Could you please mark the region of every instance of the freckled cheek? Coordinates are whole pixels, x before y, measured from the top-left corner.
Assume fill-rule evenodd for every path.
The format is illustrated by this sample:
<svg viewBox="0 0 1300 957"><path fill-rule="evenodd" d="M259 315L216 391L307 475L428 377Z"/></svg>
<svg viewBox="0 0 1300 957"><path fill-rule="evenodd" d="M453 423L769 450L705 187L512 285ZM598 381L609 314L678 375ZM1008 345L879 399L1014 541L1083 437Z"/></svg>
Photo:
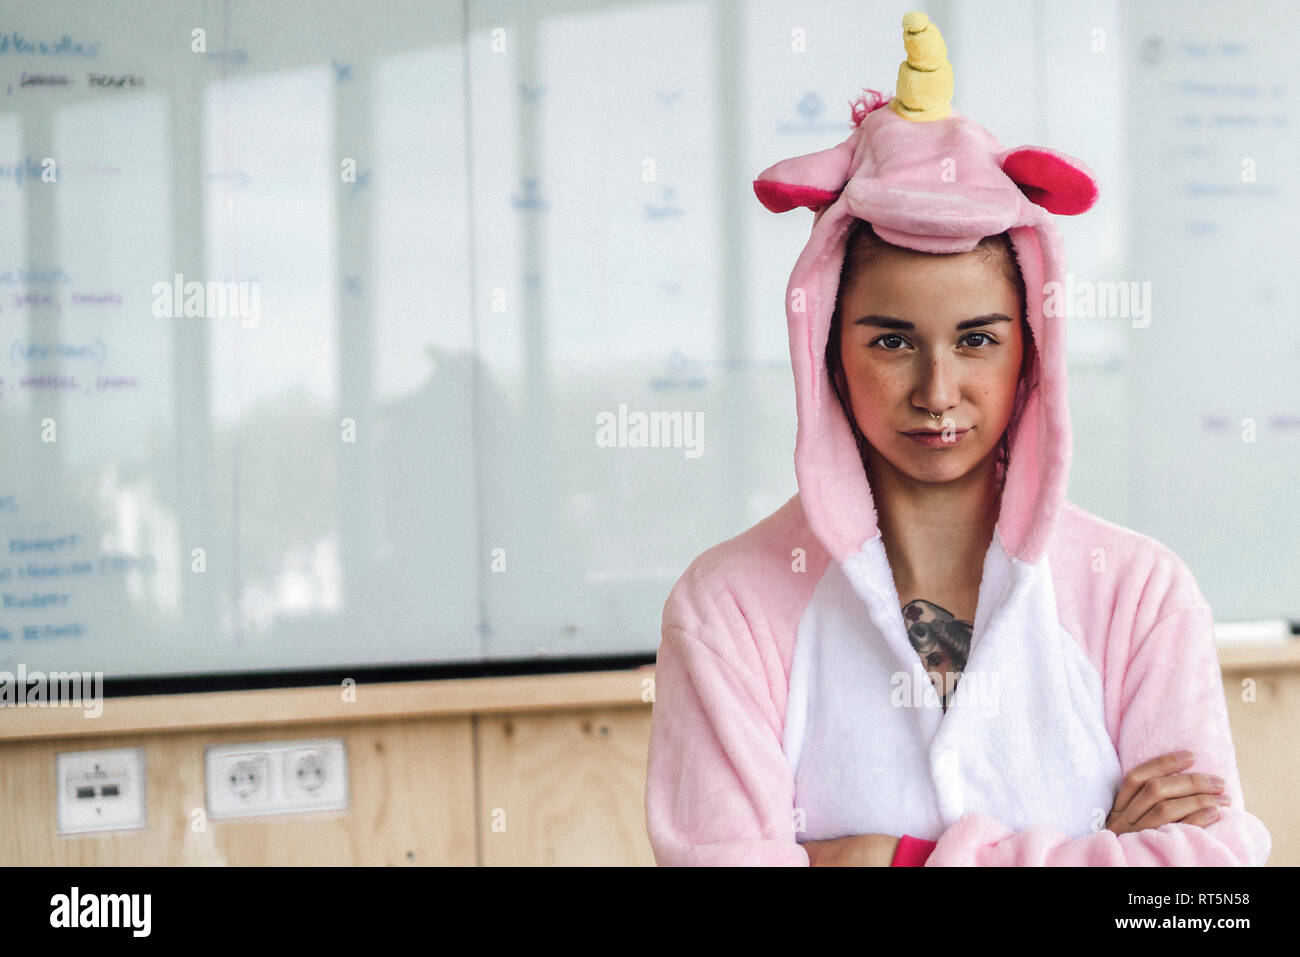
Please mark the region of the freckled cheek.
<svg viewBox="0 0 1300 957"><path fill-rule="evenodd" d="M911 387L906 376L890 373L884 370L861 367L855 370L846 368L853 408L864 433L870 429L868 424L883 421L888 418L889 410L910 393Z"/></svg>
<svg viewBox="0 0 1300 957"><path fill-rule="evenodd" d="M896 368L890 369L887 364L859 361L845 363L845 374L855 395L862 396L883 396L891 394L906 387L906 373Z"/></svg>
<svg viewBox="0 0 1300 957"><path fill-rule="evenodd" d="M991 411L995 409L1010 409L1014 402L1019 367L1013 370L999 370L986 375L980 375L968 384L969 391L984 408Z"/></svg>

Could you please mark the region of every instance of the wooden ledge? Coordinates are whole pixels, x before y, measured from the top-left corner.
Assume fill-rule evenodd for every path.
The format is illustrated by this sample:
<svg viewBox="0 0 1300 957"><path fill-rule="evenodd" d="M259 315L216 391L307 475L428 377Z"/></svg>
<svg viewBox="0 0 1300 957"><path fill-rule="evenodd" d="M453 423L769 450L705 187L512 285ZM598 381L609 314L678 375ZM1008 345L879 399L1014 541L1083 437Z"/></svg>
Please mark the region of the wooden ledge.
<svg viewBox="0 0 1300 957"><path fill-rule="evenodd" d="M1228 670L1254 669L1271 670L1294 669L1300 667L1300 640L1292 638L1283 643L1272 642L1268 643L1219 643L1217 649L1221 669Z"/></svg>
<svg viewBox="0 0 1300 957"><path fill-rule="evenodd" d="M511 713L611 707L649 707L643 696L643 682L654 675L654 666L630 670L527 676L357 684L354 701L343 701L343 690L338 686L103 698L101 715L89 716L85 707L0 707L0 740L64 738L96 735L347 721L368 721L416 717L452 717L483 713Z"/></svg>

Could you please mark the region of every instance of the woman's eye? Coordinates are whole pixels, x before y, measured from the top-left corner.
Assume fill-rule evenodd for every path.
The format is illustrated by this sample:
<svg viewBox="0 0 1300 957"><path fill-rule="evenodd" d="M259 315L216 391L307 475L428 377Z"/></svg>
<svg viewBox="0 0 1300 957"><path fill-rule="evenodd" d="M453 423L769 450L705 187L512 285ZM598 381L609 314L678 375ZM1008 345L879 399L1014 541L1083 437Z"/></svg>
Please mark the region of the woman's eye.
<svg viewBox="0 0 1300 957"><path fill-rule="evenodd" d="M901 351L906 344L906 340L898 334L883 334L870 341L869 346L881 345L885 351ZM997 340L987 333L981 332L968 333L961 341L974 348L983 348L997 344ZM978 341L972 342L972 337Z"/></svg>
<svg viewBox="0 0 1300 957"><path fill-rule="evenodd" d="M902 337L895 334L886 334L879 336L870 343L870 345L874 345L878 343L882 343L887 340L894 341L903 342ZM886 351L900 351L897 349L886 346Z"/></svg>

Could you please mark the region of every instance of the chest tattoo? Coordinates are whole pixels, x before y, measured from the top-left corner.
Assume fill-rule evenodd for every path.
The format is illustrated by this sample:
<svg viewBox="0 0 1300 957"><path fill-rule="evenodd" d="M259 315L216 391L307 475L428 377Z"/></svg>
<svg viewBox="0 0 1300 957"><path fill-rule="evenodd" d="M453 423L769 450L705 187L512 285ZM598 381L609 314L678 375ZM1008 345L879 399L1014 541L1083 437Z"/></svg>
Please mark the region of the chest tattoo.
<svg viewBox="0 0 1300 957"><path fill-rule="evenodd" d="M939 694L945 711L950 702L958 680L967 662L974 624L957 618L941 606L918 597L904 605L902 610L910 643L920 656L932 683Z"/></svg>

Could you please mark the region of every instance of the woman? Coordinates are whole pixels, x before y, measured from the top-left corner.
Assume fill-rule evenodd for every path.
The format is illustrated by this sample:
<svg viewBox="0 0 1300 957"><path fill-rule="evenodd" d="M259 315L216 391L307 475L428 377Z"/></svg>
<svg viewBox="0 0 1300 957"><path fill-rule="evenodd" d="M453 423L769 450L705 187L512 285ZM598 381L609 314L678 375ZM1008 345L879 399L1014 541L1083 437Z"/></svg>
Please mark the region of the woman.
<svg viewBox="0 0 1300 957"><path fill-rule="evenodd" d="M1061 244L1048 212L1079 214L1095 201L1096 185L1084 164L1048 149L1004 150L989 133L951 109L952 77L937 29L921 14L908 14L897 96L887 103L873 93L854 103L854 131L839 147L775 164L754 182L759 199L774 212L804 206L817 210L810 239L790 277L787 307L799 426L794 457L799 493L760 524L700 555L676 583L665 605L647 773L646 814L651 846L660 864L1263 864L1271 846L1267 830L1243 805L1207 603L1186 566L1161 543L1087 513L1064 499L1071 449L1065 378L1064 319L1045 310L1045 283L1065 278Z"/></svg>
<svg viewBox="0 0 1300 957"><path fill-rule="evenodd" d="M879 514L882 537L899 596L915 596L902 607L909 640L923 660L945 710L968 655L983 562L997 518L1013 406L1033 351L1023 305L1025 293L1007 234L982 239L971 252L940 257L882 243L864 220L855 220L850 233L827 345L828 378L854 435Z"/></svg>

